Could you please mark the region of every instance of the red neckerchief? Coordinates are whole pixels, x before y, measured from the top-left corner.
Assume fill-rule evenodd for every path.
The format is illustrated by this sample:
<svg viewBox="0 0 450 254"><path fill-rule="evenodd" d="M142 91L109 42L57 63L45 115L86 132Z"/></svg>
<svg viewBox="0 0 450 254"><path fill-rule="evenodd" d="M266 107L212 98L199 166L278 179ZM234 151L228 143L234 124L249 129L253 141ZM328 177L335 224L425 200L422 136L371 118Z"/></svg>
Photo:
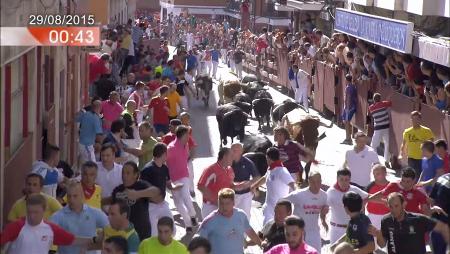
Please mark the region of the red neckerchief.
<svg viewBox="0 0 450 254"><path fill-rule="evenodd" d="M340 191L345 193L346 192L349 190L350 186L346 189L345 190L341 188L337 182L336 182L334 186L334 188Z"/></svg>
<svg viewBox="0 0 450 254"><path fill-rule="evenodd" d="M93 195L94 194L96 189L95 186L95 184L93 188L90 188L86 186L82 185L83 191L84 191L84 195L85 199L90 199Z"/></svg>
<svg viewBox="0 0 450 254"><path fill-rule="evenodd" d="M273 170L275 168L279 167L283 167L283 164L281 160L279 160L272 162L269 166L269 170Z"/></svg>

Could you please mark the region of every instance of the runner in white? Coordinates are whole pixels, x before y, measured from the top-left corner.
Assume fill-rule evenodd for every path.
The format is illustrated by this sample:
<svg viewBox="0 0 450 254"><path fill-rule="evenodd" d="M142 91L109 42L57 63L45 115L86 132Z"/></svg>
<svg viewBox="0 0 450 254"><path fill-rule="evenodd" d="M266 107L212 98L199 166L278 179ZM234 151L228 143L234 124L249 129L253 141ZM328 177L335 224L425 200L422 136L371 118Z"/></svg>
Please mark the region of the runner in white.
<svg viewBox="0 0 450 254"><path fill-rule="evenodd" d="M345 155L345 160L344 165L351 171L352 177L352 183L358 184L356 185L361 188L365 188L369 183L371 179L370 177L371 173L372 166L379 163L378 155L371 147L367 146L367 137L363 132L359 132L354 135L355 141L355 146L348 150Z"/></svg>
<svg viewBox="0 0 450 254"><path fill-rule="evenodd" d="M305 242L309 245L315 248L318 252L320 254L321 246L320 228L318 223L320 215L321 223L328 232L328 226L325 220L326 214L328 213L327 196L326 192L320 189L322 184L321 175L318 171L310 171L308 181L310 187L291 192L285 199L289 200L294 205L294 214L305 220Z"/></svg>
<svg viewBox="0 0 450 254"><path fill-rule="evenodd" d="M194 42L194 36L192 32L193 31L188 31L188 33L186 35L186 41L187 47L187 51L192 50L192 49Z"/></svg>
<svg viewBox="0 0 450 254"><path fill-rule="evenodd" d="M346 168L337 171L337 182L334 186L330 187L327 191L327 203L330 209L331 216L330 217L330 225L329 236L331 245L335 243L340 237L346 233L346 229L350 218L345 211L342 200L343 196L346 192L351 191L355 192L361 196L364 200L369 196L366 192L355 186L351 185L350 186L351 172Z"/></svg>
<svg viewBox="0 0 450 254"><path fill-rule="evenodd" d="M280 159L280 154L278 148L272 147L267 150L266 156L269 167L266 174L253 184L251 188L252 192L256 192L258 187L266 182L266 195L265 202L263 206L263 214L264 218L263 223L264 225L268 222L274 218L274 211L276 204L278 200L288 195L291 190L295 190L295 184L294 180L289 172L283 165Z"/></svg>

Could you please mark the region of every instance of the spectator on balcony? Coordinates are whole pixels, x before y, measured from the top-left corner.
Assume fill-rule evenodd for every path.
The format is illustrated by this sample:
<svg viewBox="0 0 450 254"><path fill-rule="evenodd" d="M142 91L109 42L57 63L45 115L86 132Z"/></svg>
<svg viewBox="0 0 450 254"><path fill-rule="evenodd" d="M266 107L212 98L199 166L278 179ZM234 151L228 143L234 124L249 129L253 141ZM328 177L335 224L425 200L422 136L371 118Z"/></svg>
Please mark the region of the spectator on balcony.
<svg viewBox="0 0 450 254"><path fill-rule="evenodd" d="M412 167L415 171L417 176L421 175L422 169L422 154L420 146L423 142L434 139L434 135L432 131L427 127L423 126L420 124L422 117L421 113L417 111L413 111L411 114L412 127L406 129L403 133L403 140L402 144L400 148L401 154L398 159L401 159L407 156L408 162L408 166Z"/></svg>
<svg viewBox="0 0 450 254"><path fill-rule="evenodd" d="M406 85L413 88L414 86L414 81L416 80L421 83L423 82L424 76L421 71L420 66L420 64L416 60L411 57L411 55L405 54L402 59L405 72L405 77ZM403 91L398 91L401 92Z"/></svg>
<svg viewBox="0 0 450 254"><path fill-rule="evenodd" d="M319 29L315 29L315 32L314 32L317 39L319 43L320 47L321 48L325 47L328 43L330 39L328 36L324 35L322 31Z"/></svg>
<svg viewBox="0 0 450 254"><path fill-rule="evenodd" d="M436 73L433 68L433 63L426 61L422 61L420 64L420 69L422 73L424 76L424 81L425 85L429 88L431 92L436 93L437 90L439 86L442 86L442 81L440 81Z"/></svg>
<svg viewBox="0 0 450 254"><path fill-rule="evenodd" d="M436 69L436 74L438 78L442 83L442 86L445 86L448 81L449 83L450 79L450 76L448 68L442 67L443 66L438 66Z"/></svg>
<svg viewBox="0 0 450 254"><path fill-rule="evenodd" d="M447 97L446 99L447 101L447 107L446 109L448 114L450 114L450 81L448 82L447 82L444 88L445 93Z"/></svg>

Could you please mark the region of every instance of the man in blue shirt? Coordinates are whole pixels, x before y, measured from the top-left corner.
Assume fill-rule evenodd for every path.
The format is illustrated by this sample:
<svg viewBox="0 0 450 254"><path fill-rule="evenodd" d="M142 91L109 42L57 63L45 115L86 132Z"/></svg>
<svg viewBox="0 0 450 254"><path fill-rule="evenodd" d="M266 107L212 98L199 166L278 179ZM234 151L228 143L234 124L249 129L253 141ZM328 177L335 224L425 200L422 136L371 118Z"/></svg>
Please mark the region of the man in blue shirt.
<svg viewBox="0 0 450 254"><path fill-rule="evenodd" d="M198 64L197 59L193 53L192 50L189 50L189 53L186 59L186 70L193 69L195 70L196 69Z"/></svg>
<svg viewBox="0 0 450 254"><path fill-rule="evenodd" d="M234 143L230 148L233 155L233 162L232 167L234 171L235 176L234 181L239 182L250 181L252 185L255 182L261 177L254 164L251 160L243 156L243 146L239 143ZM248 219L250 220L252 199L253 199L253 194L250 190L250 188L234 192L236 195L235 202L235 206L243 210L246 214Z"/></svg>
<svg viewBox="0 0 450 254"><path fill-rule="evenodd" d="M356 112L357 104L357 89L355 84L353 84L352 79L353 79L351 75L347 74L345 77L347 84L345 91L344 102L344 107L342 115L342 120L343 120L345 124L346 134L346 139L341 143L344 144L352 145L351 135L352 133L352 127L350 123L353 117Z"/></svg>
<svg viewBox="0 0 450 254"><path fill-rule="evenodd" d="M82 187L80 183L72 182L67 188L67 205L50 217L50 221L58 225L71 233L80 237L91 237L93 240L93 244L97 242L96 236L98 228L103 228L109 225L107 216L100 210L89 206L83 203L84 196ZM58 250L60 253L73 254L83 253L82 247L78 246L60 246Z"/></svg>
<svg viewBox="0 0 450 254"><path fill-rule="evenodd" d="M103 135L102 122L99 116L101 111L101 103L98 99L92 102L91 110L82 112L78 115L76 120L80 123L79 138L79 155L81 159L80 165L87 161L96 161L95 157L94 146L97 135Z"/></svg>
<svg viewBox="0 0 450 254"><path fill-rule="evenodd" d="M245 234L249 237L252 242L260 246L261 244L261 240L249 224L249 221L243 211L234 207L235 194L233 190L228 188L223 188L218 195L218 210L211 213L205 218L200 226L198 233L201 236L206 238L210 241L212 248L212 253L219 254L244 253Z"/></svg>
<svg viewBox="0 0 450 254"><path fill-rule="evenodd" d="M422 163L422 172L420 176L419 181L426 184L430 184L430 186L426 186L425 189L428 194L431 190L431 186L438 177L444 173L443 166L443 160L438 156L434 153L435 149L435 144L431 141L426 141L422 144L421 148L423 156Z"/></svg>
<svg viewBox="0 0 450 254"><path fill-rule="evenodd" d="M174 82L176 81L176 77L173 70L173 60L170 60L167 62L167 66L163 68L162 74L163 78L164 76L169 77L172 82Z"/></svg>
<svg viewBox="0 0 450 254"><path fill-rule="evenodd" d="M219 58L221 58L221 54L217 44L211 52L211 56L213 68L213 78L216 79L217 79L216 75L217 71L217 69L219 62Z"/></svg>

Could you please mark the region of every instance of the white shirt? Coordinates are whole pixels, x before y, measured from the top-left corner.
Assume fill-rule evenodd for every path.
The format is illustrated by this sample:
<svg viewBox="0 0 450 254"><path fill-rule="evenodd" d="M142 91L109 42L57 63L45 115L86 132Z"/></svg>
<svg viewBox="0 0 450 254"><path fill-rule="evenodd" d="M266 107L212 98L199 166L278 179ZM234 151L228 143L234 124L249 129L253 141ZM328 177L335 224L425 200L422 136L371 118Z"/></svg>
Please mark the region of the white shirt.
<svg viewBox="0 0 450 254"><path fill-rule="evenodd" d="M367 186L370 181L371 175L371 170L374 163L379 163L379 159L377 153L370 147L366 145L362 151L358 153L353 148L347 151L345 157L347 164L348 169L351 171L351 181L361 186Z"/></svg>
<svg viewBox="0 0 450 254"><path fill-rule="evenodd" d="M102 162L97 162L98 168L98 172L96 182L102 189L102 198L109 197L112 195L112 190L113 192L114 188L122 184L122 165L115 163L114 162L114 166L112 170L108 170L103 166Z"/></svg>
<svg viewBox="0 0 450 254"><path fill-rule="evenodd" d="M344 225L348 224L350 218L345 211L342 201L342 199L345 193L338 190L333 186L327 190L327 203L330 208L331 217L330 215L330 221L337 224ZM355 186L351 185L348 191L352 191L357 193L361 196L363 200L367 198L368 194L364 191Z"/></svg>
<svg viewBox="0 0 450 254"><path fill-rule="evenodd" d="M327 196L326 192L320 189L319 193L313 194L308 188L304 188L290 193L286 198L288 200L293 204L294 208L293 214L303 218L305 222L305 232L313 232L316 234L320 234L320 229L318 223L320 213L323 207L327 206Z"/></svg>
<svg viewBox="0 0 450 254"><path fill-rule="evenodd" d="M60 170L56 168L50 167L46 162L42 161L37 161L33 163L32 168L32 172L40 175L43 177L44 181L43 191L42 192L46 194L55 198L56 198L56 192L58 184L59 183L63 181L64 177L62 170Z"/></svg>
<svg viewBox="0 0 450 254"><path fill-rule="evenodd" d="M194 40L194 37L192 33L187 33L186 38L187 45L188 44L193 44Z"/></svg>
<svg viewBox="0 0 450 254"><path fill-rule="evenodd" d="M298 88L303 89L303 90L308 88L308 81L309 83L308 75L306 72L300 69L299 69L297 73L295 73L295 76L293 81L292 84L296 89L297 87L297 81L298 83Z"/></svg>
<svg viewBox="0 0 450 254"><path fill-rule="evenodd" d="M268 170L265 176L266 178L266 187L267 189L265 201L265 205L271 207L275 207L278 200L288 195L290 189L289 184L295 182L288 170L284 167L276 167L276 168Z"/></svg>
<svg viewBox="0 0 450 254"><path fill-rule="evenodd" d="M7 253L22 254L47 254L53 243L61 245L67 245L73 242L74 236L60 227L54 224L43 221L39 224L35 226L31 226L28 222L16 221L11 224L9 224L5 230L5 237L9 240L11 240L11 244Z"/></svg>

